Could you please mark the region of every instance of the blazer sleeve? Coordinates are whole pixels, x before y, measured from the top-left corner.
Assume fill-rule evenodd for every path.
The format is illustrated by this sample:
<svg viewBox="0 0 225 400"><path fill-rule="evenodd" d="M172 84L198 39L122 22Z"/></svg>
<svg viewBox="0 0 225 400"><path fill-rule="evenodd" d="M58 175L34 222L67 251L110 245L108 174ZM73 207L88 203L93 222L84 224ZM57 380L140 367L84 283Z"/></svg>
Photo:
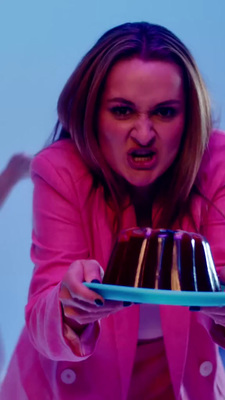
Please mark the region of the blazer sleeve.
<svg viewBox="0 0 225 400"><path fill-rule="evenodd" d="M76 190L76 179L84 179L81 173L76 173L76 165L69 165L60 160L60 153L54 158L48 157L48 151L51 155L50 149L42 152L33 159L31 174L34 185L33 204L33 230L32 235L31 258L35 265L29 291L28 303L25 310L26 323L30 339L34 347L47 358L64 361L79 361L88 357L94 350L99 333L99 323L89 324L79 337L68 325L63 322L61 306L59 299L60 282L70 264L76 260L85 259L88 263L89 252L81 218L79 199Z"/></svg>
<svg viewBox="0 0 225 400"><path fill-rule="evenodd" d="M222 133L215 133L212 137L208 155L207 157L208 161L204 166L203 177L203 187L205 195L209 201L206 202L206 207L203 220L203 233L209 242L216 268L218 273L221 269L225 268L225 135ZM212 320L206 323L214 341L222 347L225 347L225 327L215 324Z"/></svg>
<svg viewBox="0 0 225 400"><path fill-rule="evenodd" d="M214 134L211 140L212 143L209 149L207 160L204 165L204 169L202 175L202 186L204 195L208 200L205 201L205 210L203 214L203 220L202 227L203 233L206 237L210 245L215 263L217 271L225 267L225 247L224 243L225 233L225 135L221 133L222 134Z"/></svg>

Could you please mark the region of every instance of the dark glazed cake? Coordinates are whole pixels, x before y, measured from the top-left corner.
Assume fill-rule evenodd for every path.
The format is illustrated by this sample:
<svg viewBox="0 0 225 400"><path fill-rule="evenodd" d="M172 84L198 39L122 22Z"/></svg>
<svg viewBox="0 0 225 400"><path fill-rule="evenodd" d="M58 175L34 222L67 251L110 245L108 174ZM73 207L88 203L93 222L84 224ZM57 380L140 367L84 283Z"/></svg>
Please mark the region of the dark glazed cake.
<svg viewBox="0 0 225 400"><path fill-rule="evenodd" d="M142 228L132 228L121 232L115 245L112 253L104 276L103 283L135 287L176 290L197 291L221 291L220 286L209 245L205 238L198 234L181 231L173 231L160 229Z"/></svg>

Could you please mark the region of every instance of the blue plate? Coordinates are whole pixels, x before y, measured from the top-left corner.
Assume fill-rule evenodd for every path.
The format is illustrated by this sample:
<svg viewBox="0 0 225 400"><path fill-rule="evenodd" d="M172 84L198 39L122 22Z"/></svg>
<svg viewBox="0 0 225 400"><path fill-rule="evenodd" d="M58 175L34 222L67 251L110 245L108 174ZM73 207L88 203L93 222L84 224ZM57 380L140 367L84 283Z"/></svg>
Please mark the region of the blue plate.
<svg viewBox="0 0 225 400"><path fill-rule="evenodd" d="M103 298L112 300L127 301L138 303L160 304L165 305L194 306L218 306L220 307L225 306L225 292L203 292L181 291L175 291L155 289L140 288L136 288L124 286L103 284L93 283L89 283L85 282L84 284L89 288L100 294Z"/></svg>

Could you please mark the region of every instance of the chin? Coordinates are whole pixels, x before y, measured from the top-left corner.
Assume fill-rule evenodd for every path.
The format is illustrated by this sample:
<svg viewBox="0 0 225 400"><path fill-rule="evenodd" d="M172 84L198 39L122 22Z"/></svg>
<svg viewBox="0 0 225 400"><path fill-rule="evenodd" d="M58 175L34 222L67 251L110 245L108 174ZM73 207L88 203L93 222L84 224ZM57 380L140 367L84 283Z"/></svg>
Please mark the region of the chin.
<svg viewBox="0 0 225 400"><path fill-rule="evenodd" d="M136 182L131 182L132 181L128 182L131 184L130 185L136 188L146 188L151 186L154 182L154 181Z"/></svg>

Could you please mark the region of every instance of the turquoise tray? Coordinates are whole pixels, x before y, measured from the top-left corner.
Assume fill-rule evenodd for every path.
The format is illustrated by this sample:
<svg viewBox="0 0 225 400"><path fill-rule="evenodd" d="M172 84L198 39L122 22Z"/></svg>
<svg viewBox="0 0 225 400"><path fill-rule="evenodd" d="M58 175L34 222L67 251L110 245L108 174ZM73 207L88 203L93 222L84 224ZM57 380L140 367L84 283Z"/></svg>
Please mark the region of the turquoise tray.
<svg viewBox="0 0 225 400"><path fill-rule="evenodd" d="M107 299L121 301L128 301L137 303L141 303L158 304L165 305L194 306L218 306L220 307L225 306L225 292L203 292L181 291L175 291L155 289L140 288L136 288L124 286L112 285L93 283L89 283L85 282L84 284L89 288L100 294L104 299Z"/></svg>

